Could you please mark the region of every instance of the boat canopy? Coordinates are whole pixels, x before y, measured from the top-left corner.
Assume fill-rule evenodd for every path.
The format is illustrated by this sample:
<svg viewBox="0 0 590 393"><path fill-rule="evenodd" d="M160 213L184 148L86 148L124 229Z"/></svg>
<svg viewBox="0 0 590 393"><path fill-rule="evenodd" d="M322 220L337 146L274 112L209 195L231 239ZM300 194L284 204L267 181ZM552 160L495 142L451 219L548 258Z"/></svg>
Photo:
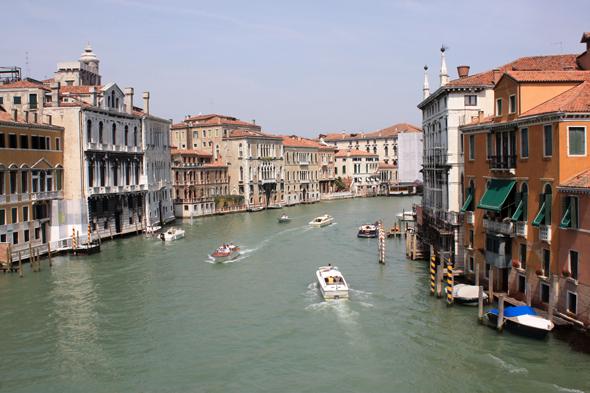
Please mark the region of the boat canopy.
<svg viewBox="0 0 590 393"><path fill-rule="evenodd" d="M505 318L522 316L523 315L537 315L537 314L532 307L528 306L511 306L504 309L504 316ZM498 314L498 309L493 309L488 311L489 312L496 315Z"/></svg>
<svg viewBox="0 0 590 393"><path fill-rule="evenodd" d="M477 206L478 209L491 210L491 211L500 212L505 201L510 193L516 182L512 180L493 179L479 202Z"/></svg>

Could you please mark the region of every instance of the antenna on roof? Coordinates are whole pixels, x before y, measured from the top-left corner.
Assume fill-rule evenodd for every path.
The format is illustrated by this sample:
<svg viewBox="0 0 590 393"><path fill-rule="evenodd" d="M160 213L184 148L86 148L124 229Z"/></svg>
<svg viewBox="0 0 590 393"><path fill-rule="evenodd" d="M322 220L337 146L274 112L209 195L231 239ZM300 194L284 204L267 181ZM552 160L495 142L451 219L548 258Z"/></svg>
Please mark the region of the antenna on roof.
<svg viewBox="0 0 590 393"><path fill-rule="evenodd" d="M26 52L26 58L27 74L27 78L31 77L30 76L30 71L28 65L29 65L28 56L28 52Z"/></svg>
<svg viewBox="0 0 590 393"><path fill-rule="evenodd" d="M563 54L562 49L562 42L556 42L558 43L549 44L552 45L558 45L559 43L560 47L560 54Z"/></svg>

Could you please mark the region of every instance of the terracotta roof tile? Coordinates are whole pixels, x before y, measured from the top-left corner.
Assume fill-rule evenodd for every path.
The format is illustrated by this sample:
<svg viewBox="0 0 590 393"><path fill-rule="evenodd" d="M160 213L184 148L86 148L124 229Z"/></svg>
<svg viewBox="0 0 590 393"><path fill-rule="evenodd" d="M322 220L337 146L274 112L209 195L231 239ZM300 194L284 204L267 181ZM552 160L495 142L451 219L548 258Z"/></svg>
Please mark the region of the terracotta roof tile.
<svg viewBox="0 0 590 393"><path fill-rule="evenodd" d="M337 152L336 151L335 157L361 156L367 156L378 157L378 155L373 153L365 152L367 151L362 151L355 149L342 149Z"/></svg>
<svg viewBox="0 0 590 393"><path fill-rule="evenodd" d="M286 146L291 146L310 147L319 148L324 146L318 143L308 139L303 138L299 139L287 136L284 136L280 135L279 137L283 138L283 145Z"/></svg>
<svg viewBox="0 0 590 393"><path fill-rule="evenodd" d="M590 190L590 169L587 169L570 179L560 184L559 187L568 188L585 188Z"/></svg>
<svg viewBox="0 0 590 393"><path fill-rule="evenodd" d="M506 74L517 82L581 82L590 80L590 71L508 71Z"/></svg>
<svg viewBox="0 0 590 393"><path fill-rule="evenodd" d="M393 169L398 167L398 166L382 162L379 163L379 168L388 169Z"/></svg>
<svg viewBox="0 0 590 393"><path fill-rule="evenodd" d="M60 94L90 94L90 88L96 88L97 93L101 91L105 86L106 85L102 85L92 86L85 85L83 86L60 86L59 90Z"/></svg>
<svg viewBox="0 0 590 393"><path fill-rule="evenodd" d="M399 123L394 125L372 133L363 133L362 137L360 133L356 134L329 133L322 136L325 141L354 140L382 138L391 137L397 135L401 132L422 132L422 128L406 123ZM323 138L315 138L314 141L318 141Z"/></svg>
<svg viewBox="0 0 590 393"><path fill-rule="evenodd" d="M2 85L0 85L0 89L20 89L31 88L42 89L47 91L51 91L51 89L47 88L47 87L40 84L30 82L28 81L22 80L20 81Z"/></svg>

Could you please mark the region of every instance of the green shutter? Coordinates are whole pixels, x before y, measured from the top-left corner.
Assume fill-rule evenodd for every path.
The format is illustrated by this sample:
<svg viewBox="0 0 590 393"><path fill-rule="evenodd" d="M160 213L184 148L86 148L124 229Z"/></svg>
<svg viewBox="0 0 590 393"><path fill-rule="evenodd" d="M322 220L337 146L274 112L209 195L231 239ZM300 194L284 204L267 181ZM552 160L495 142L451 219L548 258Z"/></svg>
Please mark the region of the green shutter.
<svg viewBox="0 0 590 393"><path fill-rule="evenodd" d="M545 194L546 213L545 216L544 224L547 225L551 225L551 220L552 216L551 212L552 204L552 194Z"/></svg>
<svg viewBox="0 0 590 393"><path fill-rule="evenodd" d="M467 188L466 191L467 198L463 206L460 211L462 213L463 213L467 210L468 210L472 202L473 198L473 190L472 192L471 188Z"/></svg>
<svg viewBox="0 0 590 393"><path fill-rule="evenodd" d="M514 214L511 218L510 221L512 222L516 222L522 214L523 210L523 202L522 200L518 203L517 208Z"/></svg>
<svg viewBox="0 0 590 393"><path fill-rule="evenodd" d="M522 194L523 210L522 219L523 221L527 221L528 219L528 193L523 192Z"/></svg>
<svg viewBox="0 0 590 393"><path fill-rule="evenodd" d="M545 216L545 204L544 201L537 215L533 221L532 226L535 227L539 227Z"/></svg>
<svg viewBox="0 0 590 393"><path fill-rule="evenodd" d="M515 181L503 180L497 179L493 179L478 204L476 208L499 212L502 208L508 196L515 184Z"/></svg>
<svg viewBox="0 0 590 393"><path fill-rule="evenodd" d="M559 225L559 228L568 228L570 227L571 217L571 207L572 206L568 207Z"/></svg>
<svg viewBox="0 0 590 393"><path fill-rule="evenodd" d="M571 219L570 228L577 229L578 229L578 197L570 197L571 203L570 202L571 212Z"/></svg>

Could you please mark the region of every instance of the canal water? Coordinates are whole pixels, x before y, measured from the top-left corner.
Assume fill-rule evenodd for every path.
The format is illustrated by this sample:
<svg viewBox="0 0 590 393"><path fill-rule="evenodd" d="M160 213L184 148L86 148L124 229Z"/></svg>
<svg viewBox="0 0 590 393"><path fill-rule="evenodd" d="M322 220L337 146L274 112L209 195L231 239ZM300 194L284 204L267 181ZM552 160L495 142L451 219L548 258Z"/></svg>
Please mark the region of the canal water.
<svg viewBox="0 0 590 393"><path fill-rule="evenodd" d="M22 279L16 274L0 274L0 392L265 392L496 392L501 391L590 392L590 356L573 351L552 335L541 341L477 325L477 308L456 306L448 309L444 301L429 296L427 262L405 259L405 239L386 239L386 265L379 265L377 240L356 238L359 225L381 219L388 230L396 221L395 215L420 200L413 197L386 197L324 202L320 204L223 216L177 221L186 231L186 238L168 244L143 235L103 243L103 252L89 257L56 256L50 269L45 259L42 271L34 274L27 264ZM350 300L324 301L315 281L315 270L328 262L338 266L351 287ZM213 264L208 256L223 242L234 242L244 253L232 263ZM334 216L334 224L320 229L310 228L307 222L326 212ZM283 211L294 218L291 223L279 224L277 219Z"/></svg>

